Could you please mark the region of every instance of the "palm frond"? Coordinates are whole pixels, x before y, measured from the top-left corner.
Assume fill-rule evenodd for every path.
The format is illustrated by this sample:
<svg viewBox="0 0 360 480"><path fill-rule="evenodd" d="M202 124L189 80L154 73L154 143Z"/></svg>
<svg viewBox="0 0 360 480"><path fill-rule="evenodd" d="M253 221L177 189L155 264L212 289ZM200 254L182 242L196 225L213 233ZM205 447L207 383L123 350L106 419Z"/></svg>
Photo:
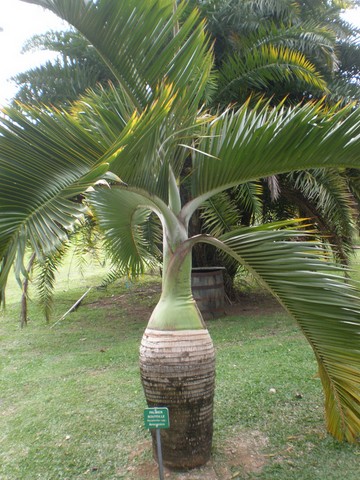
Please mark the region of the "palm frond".
<svg viewBox="0 0 360 480"><path fill-rule="evenodd" d="M97 180L106 174L109 165L101 162L101 149L96 136L77 123L69 114L29 109L24 114L13 108L5 109L5 117L0 120L0 180L1 184L0 199L0 255L2 259L0 274L0 284L4 286L12 263L16 257L15 270L17 276L24 268L22 262L28 240L38 259L54 251L67 238L67 234L84 214L86 210L77 197Z"/></svg>
<svg viewBox="0 0 360 480"><path fill-rule="evenodd" d="M151 219L151 211L157 208L149 199L138 194L124 189L114 188L112 189L98 189L89 195L90 202L94 210L100 227L104 233L104 245L109 253L116 271L116 275L137 276L145 272L147 267L156 265L159 259L161 239L159 225L154 224Z"/></svg>
<svg viewBox="0 0 360 480"><path fill-rule="evenodd" d="M104 288L105 289L109 286L114 283L118 280L124 278L125 275L124 270L120 267L122 266L113 265L109 272L104 277L101 282L100 288Z"/></svg>
<svg viewBox="0 0 360 480"><path fill-rule="evenodd" d="M53 63L47 62L43 65L32 69L17 75L12 79L17 84L19 88L14 98L14 102L18 104L37 105L43 104L56 107L63 106L68 106L89 88L91 87L95 88L99 80L99 72L96 67L75 65L65 66L59 61Z"/></svg>
<svg viewBox="0 0 360 480"><path fill-rule="evenodd" d="M83 129L91 133L93 141L97 142L102 162L108 162L112 173L120 176L123 182L137 188L141 188L153 193L166 201L168 196L169 160L175 155L168 155L170 148L176 148L176 122L174 115L177 110L176 101L178 94L174 89L174 85L162 84L156 91L155 99L140 113L133 111L127 100L125 93L120 87L111 86L108 88L90 92L75 103L70 110L69 117ZM179 124L186 123L183 115L179 119ZM168 116L173 120L173 124L168 126Z"/></svg>
<svg viewBox="0 0 360 480"><path fill-rule="evenodd" d="M312 169L302 172L297 172L289 174L289 178L295 189L297 189L303 194L306 199L312 203L326 225L327 231L323 231L324 236L327 236L329 240L334 246L334 251L341 255L342 260L346 259L351 252L356 232L356 214L353 196L349 190L346 176L342 175L338 170L330 169L325 170L321 169Z"/></svg>
<svg viewBox="0 0 360 480"><path fill-rule="evenodd" d="M102 243L103 241L103 236L93 216L86 216L76 229L75 231L70 237L71 244L74 248L74 255L79 258L83 258L89 257L100 265L104 265L105 261Z"/></svg>
<svg viewBox="0 0 360 480"><path fill-rule="evenodd" d="M251 182L247 182L236 187L235 186L234 193L236 202L241 206L242 213L242 217L248 218L250 222L260 215L262 211L262 200L261 202L262 187L260 183L256 181Z"/></svg>
<svg viewBox="0 0 360 480"><path fill-rule="evenodd" d="M119 175L126 184L146 190L161 198L166 202L168 198L169 164L167 153L174 144L174 140L170 142L165 147L164 143L169 133L166 128L167 117L172 114L176 94L171 86L163 85L158 97L140 116L134 113L122 135L107 152L106 160L111 164L111 171Z"/></svg>
<svg viewBox="0 0 360 480"><path fill-rule="evenodd" d="M327 250L305 232L294 230L272 230L273 225L243 229L222 236L222 248L235 258L268 288L297 321L314 351L317 360L326 398L326 415L328 430L339 440L356 441L360 433L360 312L359 289L346 282L342 270L332 263ZM308 235L308 241L304 241L304 235Z"/></svg>
<svg viewBox="0 0 360 480"><path fill-rule="evenodd" d="M194 200L185 207L190 214L204 201L215 193L240 183L285 172L309 168L359 165L360 153L357 140L360 134L360 111L355 109L350 105L340 110L335 108L324 112L321 102L283 110L281 106L273 109L259 104L256 108L251 110L245 105L235 112L228 111L205 126L198 145L198 150L193 155L192 189Z"/></svg>
<svg viewBox="0 0 360 480"><path fill-rule="evenodd" d="M187 91L187 95L181 96L182 102L186 102L188 109L192 104L196 109L203 92L212 62L203 26L199 20L199 14L195 9L184 18L183 13L187 2L178 2L175 10L173 0L148 0L144 2L129 0L122 2L115 0L100 0L94 3L83 0L24 0L49 9L68 22L84 35L97 51L125 92L135 108L141 111L154 97L155 90L159 83L166 79L180 91ZM179 25L180 19L184 20Z"/></svg>
<svg viewBox="0 0 360 480"><path fill-rule="evenodd" d="M236 0L214 0L208 8L209 12L208 16L213 29L218 28L219 30L223 26L227 27L227 31L236 30L237 33L241 33L244 37L261 28L263 23L275 18L288 23L290 19L298 16L298 6L296 2L290 2L286 0L244 0L240 1Z"/></svg>
<svg viewBox="0 0 360 480"><path fill-rule="evenodd" d="M116 176L107 172L109 162L114 172L119 171L129 183L158 195L166 201L168 196L169 164L165 160L161 147L163 126L172 107L174 95L171 87L164 87L155 102L140 115L131 112L121 89L112 88L108 91L93 92L76 103L69 112L46 109L28 108L21 111L15 108L5 110L6 116L0 121L0 179L2 187L0 194L0 249L1 261L0 284L5 284L12 263L17 259L15 272L25 271L22 261L28 239L37 257L47 256L67 239L68 233L87 211L80 196L101 177L118 180ZM126 145L126 155L121 154Z"/></svg>
<svg viewBox="0 0 360 480"><path fill-rule="evenodd" d="M225 192L221 192L205 202L201 209L201 218L203 222L203 229L212 236L217 236L222 234L231 230L240 223L240 213L234 200L230 198L229 194Z"/></svg>
<svg viewBox="0 0 360 480"><path fill-rule="evenodd" d="M328 80L328 85L330 93L327 95L326 100L330 102L337 103L344 105L353 102L359 104L360 94L360 86L358 81L350 82L346 77L337 75L335 78ZM355 79L359 80L360 75L356 75Z"/></svg>
<svg viewBox="0 0 360 480"><path fill-rule="evenodd" d="M356 169L346 169L345 173L349 188L350 191L353 196L354 200L354 208L355 208L357 212L359 212L360 196L360 180L359 171ZM359 226L359 213L357 216L357 226Z"/></svg>
<svg viewBox="0 0 360 480"><path fill-rule="evenodd" d="M318 23L314 20L291 24L285 23L278 24L273 21L263 22L256 31L251 33L245 37L242 35L232 37L232 44L240 55L243 50L246 55L257 50L263 46L281 47L287 50L300 53L306 57L311 63L317 65L321 70L326 64L331 72L337 67L339 61L334 46L336 38L334 32L330 29Z"/></svg>
<svg viewBox="0 0 360 480"><path fill-rule="evenodd" d="M201 207L201 218L203 222L202 229L206 233L216 237L220 235L233 230L243 223L247 224L253 220L256 216L260 215L262 203L260 198L261 192L261 186L256 182L248 182L232 189L226 192L222 192L208 199Z"/></svg>
<svg viewBox="0 0 360 480"><path fill-rule="evenodd" d="M54 291L56 276L56 274L59 268L63 263L64 257L68 251L69 247L69 244L63 244L57 251L40 261L36 262L34 271L37 293L38 296L45 315L46 320L49 324L53 310L54 302Z"/></svg>
<svg viewBox="0 0 360 480"><path fill-rule="evenodd" d="M225 60L219 73L219 92L216 98L223 103L236 102L240 103L246 99L252 91L257 90L263 92L269 90L269 95L273 94L275 86L281 85L286 94L292 92L295 81L300 89L305 90L311 87L321 92L325 92L327 90L325 82L312 63L300 52L282 47L275 47L271 45L263 45L257 49L249 51L246 55L240 55L234 54L230 56ZM286 92L286 85L288 85L288 89Z"/></svg>

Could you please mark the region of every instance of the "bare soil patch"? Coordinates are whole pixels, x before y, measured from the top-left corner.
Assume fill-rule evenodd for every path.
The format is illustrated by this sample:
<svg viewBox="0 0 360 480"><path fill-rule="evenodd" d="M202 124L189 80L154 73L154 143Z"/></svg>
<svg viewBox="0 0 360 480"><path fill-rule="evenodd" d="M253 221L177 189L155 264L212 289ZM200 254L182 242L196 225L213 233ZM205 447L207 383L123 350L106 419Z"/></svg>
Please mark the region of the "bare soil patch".
<svg viewBox="0 0 360 480"><path fill-rule="evenodd" d="M132 315L130 316L140 322L147 321L160 296L161 290L160 284L153 284L150 286L144 286L132 288L126 292L118 295L113 295L109 297L105 296L89 304L94 308L114 310L115 306L117 312L123 312L123 314L127 316Z"/></svg>
<svg viewBox="0 0 360 480"><path fill-rule="evenodd" d="M225 312L227 316L246 315L261 315L275 313L284 311L283 307L279 303L276 299L269 294L261 292L256 292L252 293L242 293L238 294L236 301L230 304L228 302L225 307Z"/></svg>
<svg viewBox="0 0 360 480"><path fill-rule="evenodd" d="M165 469L164 474L166 479L171 480L238 480L246 478L249 474L253 473L257 474L261 472L266 463L266 457L263 452L268 443L268 439L259 431L241 431L228 438L224 444L218 448L210 461L204 466L198 469L194 469L190 471L176 472ZM143 455L144 451L151 451L151 442L150 440L137 446L129 457L129 465L126 478L133 480L156 480L159 478L158 467L154 460L140 460Z"/></svg>

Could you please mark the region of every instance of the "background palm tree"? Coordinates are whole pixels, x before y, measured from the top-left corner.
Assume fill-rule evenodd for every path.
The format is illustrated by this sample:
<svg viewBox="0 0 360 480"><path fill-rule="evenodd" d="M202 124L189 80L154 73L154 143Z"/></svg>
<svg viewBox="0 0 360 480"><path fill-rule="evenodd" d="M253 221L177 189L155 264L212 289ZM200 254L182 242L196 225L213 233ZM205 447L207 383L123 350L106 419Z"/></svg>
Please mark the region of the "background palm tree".
<svg viewBox="0 0 360 480"><path fill-rule="evenodd" d="M354 38L359 31L341 18L342 9L352 7L355 2L298 2L273 0L269 1L210 0L203 2L190 2L198 4L204 16L208 19L210 32L215 41L215 59L219 80L213 102L227 106L230 101L241 105L250 94L255 102L259 96L269 98L274 104L285 98L290 104L324 96L329 104L337 102L345 103L351 99L359 101L359 85L357 79L359 68L358 57L359 47ZM348 263L357 230L357 208L360 201L355 191L350 189L350 182L345 172L319 170L263 179L261 189L257 188L257 203L262 202L263 221L285 219L294 215L311 216L321 235L328 238L339 262ZM217 229L229 229L232 220L238 224L240 218L248 222L255 217L252 209L255 202L246 202L251 208L247 211L244 203L234 201L237 196L236 191L227 193L228 200L226 207L224 194L214 199L206 207L205 216L211 218L212 226ZM216 262L226 265L227 295L233 295L233 280L237 270L234 264L219 257ZM215 253L207 247L195 250L196 266L204 266ZM208 223L199 218L196 222L205 233ZM258 211L257 222L261 216Z"/></svg>
<svg viewBox="0 0 360 480"><path fill-rule="evenodd" d="M208 28L215 41L215 58L221 80L217 94L217 99L226 105L231 101L243 102L250 94L264 95L277 101L288 95L288 101L296 102L306 98L319 98L327 93L333 101L359 97L359 89L356 82L359 72L359 46L356 38L359 34L358 29L344 20L341 16L344 9L352 7L358 3L353 1L329 2L321 0L313 2L301 2L286 0L212 0L201 2L194 0L190 4L197 4L208 21Z"/></svg>
<svg viewBox="0 0 360 480"><path fill-rule="evenodd" d="M29 243L39 260L58 247L68 238L67 233L91 208L105 234L107 247L113 260L126 273L141 274L154 254L145 234L150 212L156 214L161 222L163 237L163 272L161 297L151 316L142 341L140 357L142 381L148 405L169 406L171 429L162 431L165 463L171 467L190 468L206 463L211 451L215 358L211 339L191 293L191 253L194 245L204 242L221 249L251 270L297 320L314 351L325 392L328 430L339 438L354 441L360 433L360 355L358 344L360 303L358 294L331 262L327 251L307 233L298 231L299 222L272 224L260 227L237 229L217 238L210 235L189 235L189 223L193 213L216 194L254 179L299 169L341 166L359 167L360 112L350 105L342 109L326 109L319 103L290 108L259 103L253 108L247 105L215 115L199 107L204 99L212 64L212 53L197 10L184 17L186 3L180 3L176 10L171 0L126 1L30 0L52 10L77 28L98 51L116 79L114 88L91 93L73 105L70 111L30 108L23 110L7 108L0 132L0 253L1 263L0 284L4 286L12 265L18 277L24 272L23 259ZM184 202L180 190L186 165L189 195ZM107 179L107 186L96 184L99 179ZM79 194L84 201L80 203L73 200Z"/></svg>
<svg viewBox="0 0 360 480"><path fill-rule="evenodd" d="M203 15L209 22L208 28L215 41L215 61L218 71L219 82L213 83L206 96L210 101L212 89L218 92L212 100L215 106L219 100L226 105L231 101L240 104L251 94L254 100L260 95L272 98L275 103L285 97L292 103L308 98L320 97L326 93L329 102L357 99L358 95L359 49L354 40L356 29L342 20L340 15L343 8L352 6L354 2L318 2L303 3L279 0L265 1L213 0L197 2L189 0L185 16L195 4L199 6ZM328 238L339 260L347 264L357 227L356 209L350 208L358 205L357 188L352 193L347 187L346 172L337 175L334 170L328 180L321 171L297 176L293 174L264 179L262 189L257 185L243 187L214 198L205 205L202 213L192 217L190 231L210 233L215 229L224 232L241 224L249 225L253 220L259 221L262 212L265 220L287 218L294 215L311 215L321 235ZM27 104L40 103L51 106L68 105L88 88L100 83L106 88L109 80L114 80L110 70L105 66L97 52L79 32L52 32L34 37L25 45L25 49L41 48L59 52L60 58L53 63L17 75L14 79L20 88L14 100ZM225 275L227 295L232 298L235 293L233 282L237 269L236 264L217 254L211 246L198 245L194 248L193 263L196 267L220 264L226 266ZM110 278L114 279L118 276L113 272Z"/></svg>
<svg viewBox="0 0 360 480"><path fill-rule="evenodd" d="M355 27L342 19L341 14L345 8L350 8L358 3L351 0L338 2L295 2L288 0L210 0L206 1L189 0L184 16L195 6L200 7L201 14L208 24L207 29L214 40L215 64L219 70L220 80L217 96L227 106L230 101L243 102L251 94L264 95L277 101L287 96L294 102L309 96L321 97L325 93L331 93L332 100L358 97L358 86L356 82L360 70L359 47L356 37L359 33ZM13 79L20 87L15 99L27 104L37 102L55 105L73 100L88 87L94 87L97 82L105 86L109 80L113 80L110 70L105 67L97 52L81 34L72 30L67 32L50 32L32 37L24 46L24 50L44 49L59 53L58 59L41 67L18 74Z"/></svg>
<svg viewBox="0 0 360 480"><path fill-rule="evenodd" d="M103 62L95 49L91 47L86 39L80 33L73 31L60 32L50 31L44 34L32 37L23 47L24 52L36 50L45 50L58 53L58 57L53 61L48 61L44 65L19 73L12 78L19 88L14 98L14 102L18 102L22 104L33 105L39 104L58 107L63 106L68 106L89 88L94 88L99 84L105 87L114 79L109 68Z"/></svg>

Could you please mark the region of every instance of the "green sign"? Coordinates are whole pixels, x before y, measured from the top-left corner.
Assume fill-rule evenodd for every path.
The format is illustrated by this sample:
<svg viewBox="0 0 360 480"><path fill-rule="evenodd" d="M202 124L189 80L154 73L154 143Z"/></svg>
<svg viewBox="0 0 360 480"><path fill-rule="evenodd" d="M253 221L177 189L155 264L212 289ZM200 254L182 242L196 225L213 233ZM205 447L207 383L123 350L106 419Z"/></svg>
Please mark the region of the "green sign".
<svg viewBox="0 0 360 480"><path fill-rule="evenodd" d="M156 408L146 408L144 411L144 420L145 428L150 429L166 429L170 427L169 416L169 411L167 407L162 407Z"/></svg>

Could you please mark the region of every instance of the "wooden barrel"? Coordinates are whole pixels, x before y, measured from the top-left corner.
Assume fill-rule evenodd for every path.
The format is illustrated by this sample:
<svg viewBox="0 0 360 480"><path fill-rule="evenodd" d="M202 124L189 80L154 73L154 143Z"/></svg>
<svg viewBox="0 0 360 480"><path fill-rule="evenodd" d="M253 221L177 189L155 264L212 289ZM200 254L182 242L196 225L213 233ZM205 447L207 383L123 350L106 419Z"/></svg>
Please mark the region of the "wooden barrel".
<svg viewBox="0 0 360 480"><path fill-rule="evenodd" d="M200 267L192 269L192 293L202 314L205 319L219 317L225 313L224 302L225 297L223 273L225 269L224 267Z"/></svg>

